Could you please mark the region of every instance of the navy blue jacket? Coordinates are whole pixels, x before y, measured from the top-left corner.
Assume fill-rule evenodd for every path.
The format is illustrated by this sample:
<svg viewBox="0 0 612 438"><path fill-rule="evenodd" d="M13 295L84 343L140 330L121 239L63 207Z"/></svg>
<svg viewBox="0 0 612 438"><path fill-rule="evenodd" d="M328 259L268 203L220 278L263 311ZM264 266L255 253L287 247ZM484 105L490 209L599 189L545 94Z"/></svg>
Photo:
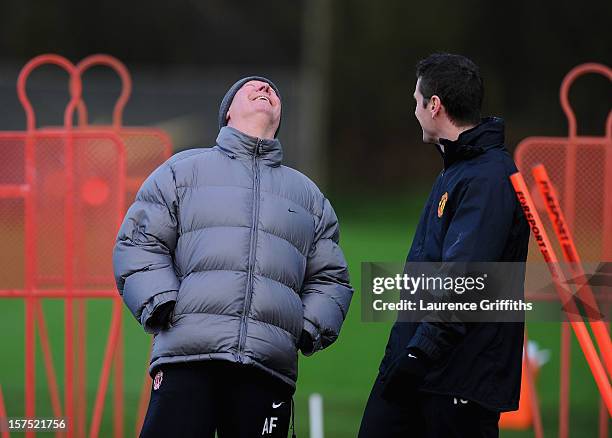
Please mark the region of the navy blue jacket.
<svg viewBox="0 0 612 438"><path fill-rule="evenodd" d="M509 179L517 170L512 158L504 145L504 124L501 118L487 118L475 127L462 133L456 141L440 140L445 150L439 149L444 161L444 169L437 178L421 216L407 260L407 265L412 262L524 262L527 256L529 228ZM524 324L520 323L411 323L397 322L392 330L380 371L408 347L418 350L430 359L431 366L421 387L422 391L456 396L476 402L494 411L517 410L520 388Z"/></svg>

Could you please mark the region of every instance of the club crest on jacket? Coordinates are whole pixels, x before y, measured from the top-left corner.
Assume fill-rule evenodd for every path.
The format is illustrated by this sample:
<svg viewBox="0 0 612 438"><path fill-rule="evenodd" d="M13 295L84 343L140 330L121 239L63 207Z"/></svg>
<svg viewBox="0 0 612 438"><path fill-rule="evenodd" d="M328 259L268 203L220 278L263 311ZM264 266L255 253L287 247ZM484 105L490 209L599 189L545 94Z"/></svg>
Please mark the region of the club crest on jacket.
<svg viewBox="0 0 612 438"><path fill-rule="evenodd" d="M438 218L441 218L443 214L446 203L448 199L448 192L445 192L442 196L439 202L438 207L438 213L437 211Z"/></svg>
<svg viewBox="0 0 612 438"><path fill-rule="evenodd" d="M154 390L158 390L160 388L163 378L163 373L160 369L155 376L154 380L153 385Z"/></svg>

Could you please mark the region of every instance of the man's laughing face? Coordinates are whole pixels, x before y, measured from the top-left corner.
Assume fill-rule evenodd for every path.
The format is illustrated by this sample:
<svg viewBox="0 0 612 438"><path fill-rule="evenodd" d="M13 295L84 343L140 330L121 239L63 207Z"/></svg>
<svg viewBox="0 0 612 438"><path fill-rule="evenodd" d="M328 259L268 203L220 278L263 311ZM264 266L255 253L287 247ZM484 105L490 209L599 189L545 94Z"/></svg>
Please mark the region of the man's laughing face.
<svg viewBox="0 0 612 438"><path fill-rule="evenodd" d="M246 118L253 115L259 114L265 116L264 118L268 118L269 123L277 127L280 121L281 109L281 101L272 87L266 82L255 80L251 80L243 85L237 92L231 104L227 114L228 121L233 118Z"/></svg>

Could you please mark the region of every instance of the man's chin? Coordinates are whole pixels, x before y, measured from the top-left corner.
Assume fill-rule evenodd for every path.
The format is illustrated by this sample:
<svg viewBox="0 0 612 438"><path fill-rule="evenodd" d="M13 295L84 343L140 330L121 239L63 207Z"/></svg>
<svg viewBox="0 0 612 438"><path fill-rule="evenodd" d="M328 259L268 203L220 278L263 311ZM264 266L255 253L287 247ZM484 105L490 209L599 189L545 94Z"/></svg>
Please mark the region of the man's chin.
<svg viewBox="0 0 612 438"><path fill-rule="evenodd" d="M422 141L426 144L435 144L437 143L437 139L433 138L433 137L423 133Z"/></svg>
<svg viewBox="0 0 612 438"><path fill-rule="evenodd" d="M274 118L274 111L272 107L268 105L269 106L258 105L260 106L257 106L252 109L252 113L257 115L260 117L268 118L271 120L275 119Z"/></svg>
<svg viewBox="0 0 612 438"><path fill-rule="evenodd" d="M252 108L256 111L268 111L272 112L274 107L273 107L271 103L265 101L259 100L254 100L256 101L252 101Z"/></svg>

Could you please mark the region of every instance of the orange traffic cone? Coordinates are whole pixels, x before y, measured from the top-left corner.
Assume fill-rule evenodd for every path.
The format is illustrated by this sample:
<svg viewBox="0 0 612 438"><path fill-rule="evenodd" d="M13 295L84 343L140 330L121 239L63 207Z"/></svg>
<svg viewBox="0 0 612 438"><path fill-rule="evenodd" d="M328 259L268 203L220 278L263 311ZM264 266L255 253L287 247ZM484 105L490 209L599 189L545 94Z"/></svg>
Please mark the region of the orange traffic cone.
<svg viewBox="0 0 612 438"><path fill-rule="evenodd" d="M527 382L527 362L524 355L522 366L522 373L519 408L517 411L507 412L503 413L500 418L499 427L503 429L520 430L530 429L533 425L533 411L531 390ZM530 340L527 345L528 355L531 365L535 387L540 368L549 360L550 352L546 350L540 350L536 342Z"/></svg>

